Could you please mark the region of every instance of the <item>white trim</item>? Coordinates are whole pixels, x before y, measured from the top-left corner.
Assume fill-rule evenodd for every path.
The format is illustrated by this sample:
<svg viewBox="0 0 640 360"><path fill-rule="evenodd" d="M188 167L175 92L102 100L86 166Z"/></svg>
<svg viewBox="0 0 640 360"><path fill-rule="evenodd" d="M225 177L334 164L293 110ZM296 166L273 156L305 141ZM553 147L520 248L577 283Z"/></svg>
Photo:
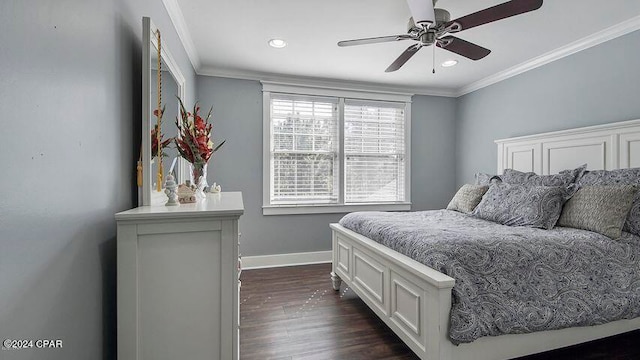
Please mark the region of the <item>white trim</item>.
<svg viewBox="0 0 640 360"><path fill-rule="evenodd" d="M495 140L494 143L499 144L507 142L535 140L543 139L560 136L578 135L610 130L618 130L640 126L640 119L634 119L636 120L631 120L599 125L563 130L530 135Z"/></svg>
<svg viewBox="0 0 640 360"><path fill-rule="evenodd" d="M150 121L151 113L151 55L152 35L155 28L149 17L142 17L142 88L141 141L140 158L142 169L142 188L138 188L139 194L139 206L147 205L151 205L151 186L152 188L151 173L151 141L150 136L151 126Z"/></svg>
<svg viewBox="0 0 640 360"><path fill-rule="evenodd" d="M295 253L279 254L255 256L242 256L242 269L245 270L267 268L304 265L324 263L330 263L331 261L332 251L327 251L308 252L300 253Z"/></svg>
<svg viewBox="0 0 640 360"><path fill-rule="evenodd" d="M266 81L261 81L263 88L263 92L267 92L288 93L298 95L306 95L336 97L383 101L410 103L413 94L387 91L378 91L357 89L349 87L338 87L325 85L298 83L286 83Z"/></svg>
<svg viewBox="0 0 640 360"><path fill-rule="evenodd" d="M338 157L337 155L338 167L338 203L341 204L345 204L345 190L344 192L346 181L346 163L344 155L345 154L344 149L345 149L344 142L344 126L345 122L344 115L345 98L340 98L338 105ZM263 212L264 215L264 209Z"/></svg>
<svg viewBox="0 0 640 360"><path fill-rule="evenodd" d="M356 89L361 91L384 92L410 93L420 95L448 97L457 97L457 92L453 89L440 89L424 87L411 87L400 86L389 84L322 78L303 76L296 76L268 73L263 73L239 70L223 70L212 67L205 66L196 70L198 75L209 76L247 80L283 83L294 83L305 84L315 87L340 88Z"/></svg>
<svg viewBox="0 0 640 360"><path fill-rule="evenodd" d="M457 90L455 97L461 96L507 79L544 65L605 42L627 34L640 29L640 15L620 23L596 33L573 42L542 55L529 60L508 69L504 70L462 87Z"/></svg>
<svg viewBox="0 0 640 360"><path fill-rule="evenodd" d="M167 12L180 39L190 61L197 74L201 66L201 63L196 48L185 21L184 16L178 3L177 0L162 0Z"/></svg>
<svg viewBox="0 0 640 360"><path fill-rule="evenodd" d="M263 176L263 200L262 204L270 204L271 185L270 176L273 171L271 168L271 141L270 100L271 96L270 92L263 91L263 161L262 159L263 168L262 172Z"/></svg>
<svg viewBox="0 0 640 360"><path fill-rule="evenodd" d="M411 193L411 133L411 103L407 101L405 108L405 140L404 138L405 146L405 200L409 202L412 200Z"/></svg>
<svg viewBox="0 0 640 360"><path fill-rule="evenodd" d="M358 211L409 211L411 208L411 202L406 202L404 203L393 203L361 204L346 204L324 205L267 205L263 206L263 215L284 215L307 214L336 213L346 213ZM410 190L404 190L407 192Z"/></svg>

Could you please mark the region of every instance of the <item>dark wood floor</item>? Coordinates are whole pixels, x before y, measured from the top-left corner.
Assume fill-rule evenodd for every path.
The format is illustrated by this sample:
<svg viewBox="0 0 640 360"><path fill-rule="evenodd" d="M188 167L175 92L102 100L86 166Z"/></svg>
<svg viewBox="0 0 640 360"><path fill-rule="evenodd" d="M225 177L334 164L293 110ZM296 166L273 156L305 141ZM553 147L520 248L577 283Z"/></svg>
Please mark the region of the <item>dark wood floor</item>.
<svg viewBox="0 0 640 360"><path fill-rule="evenodd" d="M332 291L329 276L331 269L329 264L242 271L241 304L240 351L242 360L265 359L317 359L321 360L338 359L350 360L399 359L418 359L406 345L349 289L343 284L339 292ZM640 359L640 330L615 337L523 358L518 360L566 360L570 359L591 360L625 360Z"/></svg>

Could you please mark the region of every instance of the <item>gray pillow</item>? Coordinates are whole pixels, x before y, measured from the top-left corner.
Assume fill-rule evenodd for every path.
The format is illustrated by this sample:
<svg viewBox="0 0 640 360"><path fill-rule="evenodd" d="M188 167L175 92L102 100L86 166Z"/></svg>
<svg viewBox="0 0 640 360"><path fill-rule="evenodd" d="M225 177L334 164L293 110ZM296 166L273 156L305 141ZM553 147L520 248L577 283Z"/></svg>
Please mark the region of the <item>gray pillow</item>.
<svg viewBox="0 0 640 360"><path fill-rule="evenodd" d="M479 203L487 190L488 190L489 186L483 185L477 185L465 184L459 189L453 198L447 206L447 210L452 210L461 212L466 213L471 213Z"/></svg>
<svg viewBox="0 0 640 360"><path fill-rule="evenodd" d="M616 239L620 237L625 220L633 202L634 197L637 192L637 188L632 185L619 185L617 186L585 186L578 190L575 194L565 205L559 220L557 221L559 226L578 228L599 233L611 238Z"/></svg>
<svg viewBox="0 0 640 360"><path fill-rule="evenodd" d="M587 165L585 164L573 170L564 170L557 174L549 175L539 175L533 172L523 172L512 169L505 169L503 175L500 177L503 182L511 184L524 184L540 186L565 186L567 187L571 185L582 176L586 169Z"/></svg>
<svg viewBox="0 0 640 360"><path fill-rule="evenodd" d="M495 180L500 180L500 177L497 175L493 175L485 173L476 173L475 176L475 185L483 185L487 186L491 185L492 181Z"/></svg>
<svg viewBox="0 0 640 360"><path fill-rule="evenodd" d="M578 187L597 185L636 185L640 186L640 168L630 168L628 169L620 169L608 171L604 170L588 171L577 182ZM626 220L623 230L624 231L640 236L640 192L636 194L636 195Z"/></svg>
<svg viewBox="0 0 640 360"><path fill-rule="evenodd" d="M494 183L489 188L478 205L473 212L474 216L487 220L510 226L523 226L550 229L555 225L561 213L563 204L569 196L565 186L556 186L552 187L518 184Z"/></svg>

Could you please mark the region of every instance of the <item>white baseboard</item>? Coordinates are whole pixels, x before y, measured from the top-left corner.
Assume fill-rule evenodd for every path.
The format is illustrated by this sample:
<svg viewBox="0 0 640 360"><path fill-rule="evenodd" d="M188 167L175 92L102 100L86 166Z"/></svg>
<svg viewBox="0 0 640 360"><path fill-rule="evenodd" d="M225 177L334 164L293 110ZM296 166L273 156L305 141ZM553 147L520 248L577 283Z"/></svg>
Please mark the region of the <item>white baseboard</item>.
<svg viewBox="0 0 640 360"><path fill-rule="evenodd" d="M317 252L293 253L255 256L242 256L242 269L246 270L253 269L279 267L325 263L330 263L332 260L332 251L319 251Z"/></svg>

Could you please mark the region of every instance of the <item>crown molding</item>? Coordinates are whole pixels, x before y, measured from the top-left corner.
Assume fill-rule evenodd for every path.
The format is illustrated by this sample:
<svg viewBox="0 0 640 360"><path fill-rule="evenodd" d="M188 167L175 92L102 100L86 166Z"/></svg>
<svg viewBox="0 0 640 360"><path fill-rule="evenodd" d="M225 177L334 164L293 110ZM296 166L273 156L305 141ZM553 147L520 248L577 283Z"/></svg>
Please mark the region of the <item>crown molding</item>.
<svg viewBox="0 0 640 360"><path fill-rule="evenodd" d="M324 88L330 88L349 89L365 91L391 93L396 93L434 96L449 97L457 97L456 91L452 89L442 89L419 87L407 87L376 83L353 81L311 77L283 75L279 74L232 70L224 70L213 67L203 67L196 71L198 75L250 80L265 82L271 82L291 84L303 84L306 86Z"/></svg>
<svg viewBox="0 0 640 360"><path fill-rule="evenodd" d="M451 97L459 97L510 78L600 44L640 29L640 16L636 16L623 22L534 58L517 65L456 89L446 88L416 87L409 87L376 83L287 75L239 70L229 70L206 66L201 64L196 48L186 24L184 17L177 0L162 0L177 33L197 74L201 75L261 81L288 82L298 83L302 81L321 86L336 86L342 88L353 88L374 91L409 93L420 95Z"/></svg>
<svg viewBox="0 0 640 360"><path fill-rule="evenodd" d="M196 72L202 66L194 43L185 21L184 16L177 1L178 0L162 0L163 3L178 35L183 45L191 63Z"/></svg>
<svg viewBox="0 0 640 360"><path fill-rule="evenodd" d="M457 97L464 95L523 73L589 48L640 29L640 16L636 16L628 20L576 41L539 56L515 66L459 88L455 95Z"/></svg>

